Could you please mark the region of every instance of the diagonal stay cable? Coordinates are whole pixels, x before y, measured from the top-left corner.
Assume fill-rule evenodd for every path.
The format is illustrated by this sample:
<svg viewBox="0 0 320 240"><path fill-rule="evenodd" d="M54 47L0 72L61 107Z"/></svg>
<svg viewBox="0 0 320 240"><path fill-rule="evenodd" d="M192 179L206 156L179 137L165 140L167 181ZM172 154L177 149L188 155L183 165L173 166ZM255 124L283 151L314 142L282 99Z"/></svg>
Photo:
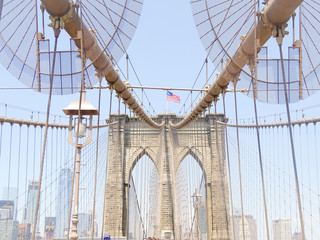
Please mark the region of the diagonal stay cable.
<svg viewBox="0 0 320 240"><path fill-rule="evenodd" d="M299 183L297 170L296 161L295 151L293 139L293 133L292 129L290 112L288 94L287 90L287 86L285 72L284 62L282 50L282 43L283 35L281 27L277 27L278 32L277 41L279 47L279 51L280 55L282 72L283 84L285 96L285 101L287 112L288 128L289 132L291 149L293 165L294 169L297 198L299 209L300 221L301 227L302 239L305 240L305 236L304 223L302 209L301 197L300 192Z"/></svg>
<svg viewBox="0 0 320 240"><path fill-rule="evenodd" d="M60 32L60 21L61 20L58 19L54 20L54 33L55 37L54 50L53 56L52 67L50 78L50 85L48 101L47 105L47 109L46 120L45 129L41 159L40 170L38 188L36 206L34 217L33 229L32 234L32 240L35 240L35 236L38 217L40 198L43 171L46 146L48 129L49 121L50 110L52 93L53 79L55 67L55 62L57 49L57 45L58 39Z"/></svg>

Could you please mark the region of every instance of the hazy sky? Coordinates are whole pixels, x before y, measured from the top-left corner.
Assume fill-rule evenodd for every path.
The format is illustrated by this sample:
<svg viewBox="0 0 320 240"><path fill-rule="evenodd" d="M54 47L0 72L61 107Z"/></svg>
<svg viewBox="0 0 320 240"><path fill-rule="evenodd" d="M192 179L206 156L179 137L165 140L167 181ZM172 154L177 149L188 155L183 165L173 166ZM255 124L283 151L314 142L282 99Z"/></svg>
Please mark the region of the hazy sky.
<svg viewBox="0 0 320 240"><path fill-rule="evenodd" d="M182 0L173 0L152 1L144 1L140 20L135 34L127 52L140 81L145 86L191 88L198 75L206 57L205 51L196 29L193 18L190 3ZM46 111L48 95L29 90L22 89L9 90L5 88L16 88L25 87L22 83L14 78L4 67L0 66L1 79L0 84L0 117L5 114L9 117L29 119L31 112L11 107L11 105L34 110L33 119L38 120L38 111L42 113ZM320 112L313 107L310 111L306 108L319 104L320 94L318 93L307 99L291 105L292 118L302 118L302 112L294 110L304 108L305 117L318 117ZM259 116L271 116L268 121L279 121L279 113L285 113L285 105L258 103ZM166 104L166 91L147 91L148 97L157 114L165 112ZM78 94L61 96L53 96L51 113L57 115L63 115L62 108L68 106L71 101L78 100ZM238 100L239 118L250 118L254 117L252 99L240 94ZM109 90L102 90L101 119L107 118L109 110ZM227 93L227 116L234 119L234 111L233 94ZM98 107L98 90L89 90L87 96L94 106ZM169 111L179 114L182 104L168 102ZM135 77L132 69L129 70L130 84L134 86L140 85ZM205 82L205 72L202 70L196 87L200 88ZM172 91L180 97L183 104L189 92ZM121 70L126 73L126 63L124 55L119 63ZM113 112L117 112L117 104L114 98L113 103ZM221 100L218 104L218 112L222 112ZM209 74L214 67L210 62L209 65ZM39 119L44 121L44 114L41 114ZM141 99L141 90L136 91ZM4 104L10 105L6 110ZM144 97L144 105L148 104ZM286 114L282 114L283 121ZM102 85L106 86L105 80ZM209 81L212 83L214 78ZM187 103L190 104L190 98ZM121 108L123 113L123 105Z"/></svg>
<svg viewBox="0 0 320 240"><path fill-rule="evenodd" d="M196 29L193 18L190 3L186 1L179 0L175 1L163 0L165 1L145 1L143 7L138 27L131 43L127 51L134 68L142 84L146 86L169 87L191 88L197 77L206 56L205 51ZM31 90L6 90L0 89L0 103L6 103L38 111L45 112L47 103L48 96ZM165 112L166 104L166 95L165 91L149 90L147 94L156 113ZM61 109L67 106L71 100L78 100L78 94L73 95L59 96L53 96L51 113L58 115L63 115ZM252 99L239 94L238 100L240 118L244 118L248 116L253 116ZM0 65L1 77L0 88L13 87L26 87L13 77ZM275 113L284 112L284 105L258 104L258 111L263 108L263 112L259 115L267 115ZM181 110L182 104L186 99L188 92L173 91L174 93L181 96L181 104L169 102L168 107L171 112L177 113ZM109 105L109 90L103 90L101 118L107 117ZM292 104L291 108L296 109L306 106L315 104L319 98L319 94L299 103ZM227 94L227 114L232 118L234 114L232 94ZM89 90L87 98L97 107L97 102L98 90ZM132 68L129 72L130 84L134 86L140 85L135 77ZM200 75L196 88L201 88L205 81L205 71L203 70ZM119 63L121 70L126 73L126 65L125 56L123 56ZM213 65L209 62L208 66L210 75L213 69ZM4 113L4 106L0 104L0 115ZM218 111L222 112L221 101L218 102ZM10 109L8 108L7 115L14 116ZM117 104L113 104L114 108L113 112L117 111ZM144 97L144 105L149 105ZM140 96L141 98L141 90L136 90ZM190 105L190 98L187 102L188 108ZM197 95L193 92L193 98ZM209 81L213 83L213 78ZM275 41L273 38L269 41Z"/></svg>

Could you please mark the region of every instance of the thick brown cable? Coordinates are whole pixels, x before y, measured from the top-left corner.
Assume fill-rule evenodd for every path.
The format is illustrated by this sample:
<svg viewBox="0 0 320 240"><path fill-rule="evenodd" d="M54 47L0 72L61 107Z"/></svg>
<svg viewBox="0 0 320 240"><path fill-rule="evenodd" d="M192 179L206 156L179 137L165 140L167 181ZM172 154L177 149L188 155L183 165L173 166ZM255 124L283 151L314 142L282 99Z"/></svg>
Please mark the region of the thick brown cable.
<svg viewBox="0 0 320 240"><path fill-rule="evenodd" d="M295 150L294 146L292 129L290 112L288 96L287 89L285 71L283 55L282 50L282 43L278 43L280 55L282 72L283 82L284 91L285 95L285 99L287 114L288 126L290 138L290 142L292 155L293 166L294 168L295 180L296 188L297 198L299 209L300 221L301 227L302 239L305 240L304 219L303 221L302 205L301 200L299 183L297 170L296 161Z"/></svg>
<svg viewBox="0 0 320 240"><path fill-rule="evenodd" d="M40 170L38 187L37 198L36 207L35 211L33 227L32 236L31 240L35 240L35 236L37 223L38 213L39 211L40 197L42 180L44 161L46 147L48 128L49 118L51 102L52 92L53 80L53 76L55 68L55 63L57 47L58 38L60 33L60 29L59 26L58 26L54 26L54 30L55 38L54 48L52 64L52 68L50 78L50 85L48 101L47 106L46 122L45 127L45 131L44 135L42 152L41 157ZM56 25L56 24L60 24L58 19L53 23Z"/></svg>
<svg viewBox="0 0 320 240"><path fill-rule="evenodd" d="M255 56L254 70L251 73L251 83L253 87L253 99L255 118L255 125L257 137L258 150L259 158L260 172L261 176L261 180L263 195L264 210L265 216L266 231L267 235L267 240L270 240L269 226L268 219L267 203L265 189L264 170L263 171L262 155L261 148L260 135L258 117L256 100L257 98L257 94L255 90L256 88L257 90L257 60ZM256 45L255 47L255 52L256 50Z"/></svg>

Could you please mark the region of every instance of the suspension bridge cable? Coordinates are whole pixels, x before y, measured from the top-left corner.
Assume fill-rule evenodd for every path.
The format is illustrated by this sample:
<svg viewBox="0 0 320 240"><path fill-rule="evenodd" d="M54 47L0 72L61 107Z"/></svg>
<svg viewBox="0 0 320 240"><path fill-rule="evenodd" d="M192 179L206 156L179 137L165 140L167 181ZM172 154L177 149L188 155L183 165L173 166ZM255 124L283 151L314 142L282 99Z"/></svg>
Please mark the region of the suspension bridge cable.
<svg viewBox="0 0 320 240"><path fill-rule="evenodd" d="M20 168L21 152L21 124L19 130L19 135L18 150L19 148L18 153L18 163L17 180L17 194L16 198L17 200L16 205L17 207L19 202L18 199L19 201L18 195L19 197L19 189L20 173ZM16 209L15 215L15 219L17 222L17 212L18 212Z"/></svg>
<svg viewBox="0 0 320 240"><path fill-rule="evenodd" d="M258 116L256 100L257 96L255 91L253 91L253 100L255 119L255 124L257 139L258 150L259 156L260 172L261 176L261 180L263 195L263 199L265 216L265 220L267 236L267 240L270 240L269 228L268 219L267 203L265 191L265 183L263 167L262 158L261 148L260 137L259 127ZM255 56L254 64L254 68L252 72L251 73L252 77L251 78L251 83L254 89L257 88L257 61ZM255 79L253 77L254 75ZM256 50L256 45L255 48Z"/></svg>
<svg viewBox="0 0 320 240"><path fill-rule="evenodd" d="M50 85L48 101L47 108L46 122L45 129L41 159L40 168L40 169L37 198L36 206L34 218L34 223L33 227L32 238L30 239L34 240L35 238L37 222L38 214L39 210L40 194L42 181L42 177L44 164L44 160L46 147L47 137L48 127L49 117L51 102L52 91L53 81L53 76L55 68L55 63L57 48L58 39L60 32L60 20L59 18L55 20L54 20L53 24L55 39L53 57L52 64L52 68L50 78Z"/></svg>
<svg viewBox="0 0 320 240"><path fill-rule="evenodd" d="M129 62L132 69L140 85L141 87L142 85L142 84L134 67L131 61L131 59L132 58L128 57ZM144 96L145 94L147 100L151 105L151 109L152 107L153 111L155 111L146 93L144 91Z"/></svg>
<svg viewBox="0 0 320 240"><path fill-rule="evenodd" d="M106 158L105 175L105 187L104 192L106 193L108 177L108 166L109 160L110 142L109 144L110 138L109 140L110 134L110 125L108 128L108 136L107 149ZM103 226L101 228L101 240L103 237L104 230L105 224L105 217L106 219L105 212L106 200L106 196L104 196L103 206L102 223ZM111 122L111 115L112 101L112 97L113 93L112 88L110 92L109 109L109 125Z"/></svg>
<svg viewBox="0 0 320 240"><path fill-rule="evenodd" d="M125 53L126 53L127 65L127 81L129 80L128 77L128 59L129 61L129 62L139 83L142 86L140 79L139 79L137 74L134 68L130 58L129 59L128 54L126 50L126 49L122 40L122 38L118 31L116 33L122 46L120 46L116 43L119 48ZM112 16L111 16L109 8L107 7L105 2L103 2L103 6L104 6L110 18L110 21L114 27L116 31L117 29L118 27L114 22ZM144 93L149 103L149 104L153 110L155 112L154 108L153 108L149 99L146 93ZM123 76L125 76L122 71L121 68L119 68ZM119 67L117 63L115 64ZM89 11L88 7L87 10ZM106 46L108 45L106 44L105 44ZM122 47L122 50L121 48Z"/></svg>
<svg viewBox="0 0 320 240"><path fill-rule="evenodd" d="M237 142L238 160L239 179L240 191L241 208L242 222L242 226L243 240L245 240L245 236L244 219L243 203L242 184L242 177L241 170L240 151L240 145L239 147L240 142L239 138L238 119L238 113L237 102L236 91L235 91L234 92L234 102L235 106L236 124L236 130ZM237 79L234 79L237 77L233 76L233 80L234 88L236 90Z"/></svg>
<svg viewBox="0 0 320 240"><path fill-rule="evenodd" d="M235 231L234 216L234 212L233 208L234 208L233 202L232 185L231 176L230 159L229 149L228 132L228 128L226 125L225 129L226 141L226 148L227 160L229 176L229 182L230 194L231 208L232 226L233 235L233 239L235 239ZM223 101L223 106L224 116L226 116L225 96L225 88L222 93Z"/></svg>
<svg viewBox="0 0 320 240"><path fill-rule="evenodd" d="M320 189L319 185L320 183L319 178L319 174L317 174L317 186L318 202L318 209L320 209ZM315 144L314 146L318 146L317 134L316 129L316 124L312 125L314 126L314 132L315 140ZM315 147L315 159L318 159L318 151L317 147ZM320 173L319 172L319 164L317 160L316 162L316 172ZM319 223L320 221L320 211L319 213Z"/></svg>
<svg viewBox="0 0 320 240"><path fill-rule="evenodd" d="M221 182L219 187L223 189L219 191L222 191L223 201L224 205L225 217L227 233L228 240L230 237L228 216L227 205L226 196L225 185L225 181L224 183L225 177L223 173L224 171L223 165L224 166L222 158L222 152L220 151L219 136L218 131L218 127L217 118L215 121L213 118L213 123L215 126L215 140L217 152L218 160L218 166L219 178ZM214 101L215 105L215 110L216 108L216 101Z"/></svg>
<svg viewBox="0 0 320 240"><path fill-rule="evenodd" d="M290 141L292 156L296 185L297 199L299 207L300 220L301 224L302 239L305 240L304 220L303 219L302 207L300 193L298 177L296 162L295 151L294 146L292 129L290 113L288 96L287 89L285 71L283 55L282 50L282 38L283 36L282 29L278 27L277 28L279 36L277 37L277 41L279 48L281 63L282 72L283 84L285 96L285 100L287 112L288 126L290 138Z"/></svg>
<svg viewBox="0 0 320 240"><path fill-rule="evenodd" d="M14 125L10 124L11 128L10 129L10 133L9 148L9 157L8 161L9 159L8 175L7 193L7 198L9 201L10 187L9 189L10 183L11 167L12 150L12 131L13 126Z"/></svg>
<svg viewBox="0 0 320 240"><path fill-rule="evenodd" d="M99 90L98 109L98 117L97 126L98 124L97 130L96 147L96 151L95 155L96 155L95 164L95 168L94 187L94 192L93 203L92 222L92 229L91 236L92 240L93 240L94 236L94 225L95 213L96 197L97 179L97 170L98 164L99 146L99 134L100 130L99 126L100 122L100 116L101 98L101 87L102 77L100 74L99 79Z"/></svg>
<svg viewBox="0 0 320 240"><path fill-rule="evenodd" d="M309 146L310 148L309 141L309 135L308 126L306 129L307 140L306 138L307 144L307 158L308 174L308 182L310 187L311 187L311 178L310 161L310 155ZM313 227L312 220L313 214L312 216L312 211L309 212L311 212L310 216L311 232L312 240L313 238ZM312 208L312 204L311 199L312 195L311 190L309 187L309 197L310 211Z"/></svg>
<svg viewBox="0 0 320 240"><path fill-rule="evenodd" d="M223 20L219 23L220 25L220 27L217 34L216 35L215 33L216 37L210 44L206 50L209 48L209 50L207 53L205 60L202 65L200 70L192 86L192 88L194 87L198 80L203 69L206 64L207 66L207 60L211 52L215 42L218 41L219 41L218 34L219 34L224 22L225 22L227 13L225 16ZM216 66L212 72L212 73L208 79L207 74L207 68L206 71L206 84L203 86L206 86L209 79L211 79L211 78L213 74L217 69L218 66ZM184 105L187 101L190 95L190 93L189 93L184 103ZM217 55L216 59L218 57L223 50L221 50L221 52ZM228 12L230 8L232 3L231 3L228 9ZM210 24L212 24L211 20L210 19ZM231 45L230 43L229 48ZM229 43L230 42L226 43L229 44ZM226 54L225 52L224 56ZM199 96L198 94L197 98ZM235 39L234 37L234 39L233 42ZM180 110L181 111L182 107Z"/></svg>
<svg viewBox="0 0 320 240"><path fill-rule="evenodd" d="M1 159L2 149L2 142L3 128L3 122L1 122L0 125L0 157Z"/></svg>

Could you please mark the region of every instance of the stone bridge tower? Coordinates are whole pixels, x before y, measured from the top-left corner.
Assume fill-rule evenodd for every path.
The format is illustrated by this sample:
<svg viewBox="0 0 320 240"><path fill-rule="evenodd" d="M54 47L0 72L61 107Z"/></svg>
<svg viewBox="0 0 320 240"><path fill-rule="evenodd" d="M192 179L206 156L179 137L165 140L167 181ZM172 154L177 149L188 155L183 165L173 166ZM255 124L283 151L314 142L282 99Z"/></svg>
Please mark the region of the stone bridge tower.
<svg viewBox="0 0 320 240"><path fill-rule="evenodd" d="M158 171L160 192L159 201L160 208L159 225L157 229L158 236L162 235L171 236L171 239L179 239L179 223L175 222L174 195L174 181L176 172L182 160L190 153L199 163L205 176L206 185L207 233L208 239L220 240L232 239L230 232L231 228L229 213L229 205L228 184L226 174L226 167L224 141L224 126L216 121L225 121L224 116L211 114L201 117L192 124L180 130L174 129L171 124L181 120L177 115L165 114L153 118L157 122L165 122L164 126L157 130L149 127L142 123L136 118L131 118L126 115L112 115L110 121L114 123L110 126L109 137L109 155L108 178L105 196L105 213L106 219L103 231L116 238L127 238L128 214L128 192L130 175L137 161L145 154L153 161Z"/></svg>

